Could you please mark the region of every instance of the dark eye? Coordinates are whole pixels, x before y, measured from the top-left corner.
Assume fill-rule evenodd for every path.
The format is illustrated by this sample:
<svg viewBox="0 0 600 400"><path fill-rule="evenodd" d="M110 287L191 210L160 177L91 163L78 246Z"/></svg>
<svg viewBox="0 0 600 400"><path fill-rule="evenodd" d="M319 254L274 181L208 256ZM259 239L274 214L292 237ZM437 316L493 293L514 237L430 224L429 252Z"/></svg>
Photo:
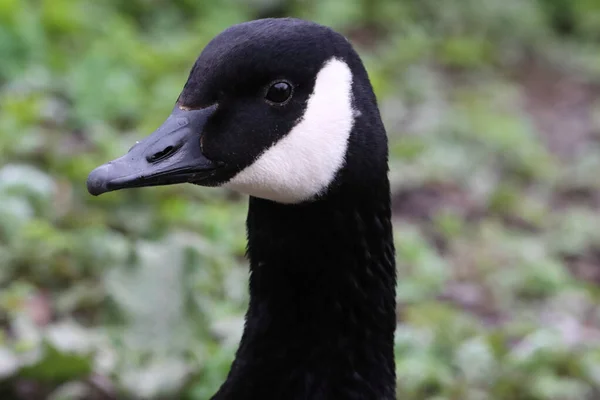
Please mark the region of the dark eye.
<svg viewBox="0 0 600 400"><path fill-rule="evenodd" d="M265 96L267 100L273 103L282 103L286 101L291 97L292 93L292 86L286 82L281 81L275 83L270 86Z"/></svg>

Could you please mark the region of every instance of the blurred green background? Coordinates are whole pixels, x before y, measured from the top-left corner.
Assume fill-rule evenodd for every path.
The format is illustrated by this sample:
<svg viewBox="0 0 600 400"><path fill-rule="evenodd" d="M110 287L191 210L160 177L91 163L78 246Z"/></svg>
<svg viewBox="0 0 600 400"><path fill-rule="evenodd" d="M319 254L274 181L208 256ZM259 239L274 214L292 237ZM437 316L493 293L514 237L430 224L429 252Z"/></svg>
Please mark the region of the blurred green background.
<svg viewBox="0 0 600 400"><path fill-rule="evenodd" d="M85 180L92 168L126 151L134 141L153 131L168 115L199 52L212 37L231 24L267 16L299 16L329 25L350 37L364 59L377 94L390 139L395 229L399 278L396 347L399 398L442 400L575 400L600 399L600 0L210 0L0 0L0 399L206 399L216 390L228 371L241 331L247 299L247 264L244 259L246 198L223 190L181 186L124 191L95 198L87 194Z"/></svg>

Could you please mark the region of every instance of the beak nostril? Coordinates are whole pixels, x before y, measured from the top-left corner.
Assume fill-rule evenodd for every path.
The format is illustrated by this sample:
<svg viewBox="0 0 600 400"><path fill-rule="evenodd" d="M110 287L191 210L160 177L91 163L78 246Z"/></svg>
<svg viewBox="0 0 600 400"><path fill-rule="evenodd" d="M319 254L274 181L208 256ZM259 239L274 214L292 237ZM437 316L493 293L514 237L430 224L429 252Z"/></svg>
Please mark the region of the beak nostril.
<svg viewBox="0 0 600 400"><path fill-rule="evenodd" d="M166 148L161 151L157 152L152 155L147 157L147 161L152 162L156 162L163 159L167 157L173 153L175 149L174 146L167 146Z"/></svg>

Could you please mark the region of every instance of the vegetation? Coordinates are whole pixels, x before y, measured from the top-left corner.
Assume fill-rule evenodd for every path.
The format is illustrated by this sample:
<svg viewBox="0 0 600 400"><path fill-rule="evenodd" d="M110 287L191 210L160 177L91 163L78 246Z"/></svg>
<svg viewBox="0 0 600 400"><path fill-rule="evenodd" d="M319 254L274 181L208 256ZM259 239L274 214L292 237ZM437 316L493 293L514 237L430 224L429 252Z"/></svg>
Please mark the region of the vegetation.
<svg viewBox="0 0 600 400"><path fill-rule="evenodd" d="M600 398L600 56L600 3L596 0L260 0L247 1L135 0L0 0L0 392L3 399L209 398L226 376L240 334L247 300L244 222L247 200L224 190L179 186L125 191L94 198L86 193L85 180L92 168L126 151L134 141L154 130L168 114L198 53L211 38L227 26L258 17L291 15L316 20L344 32L360 50L373 81L390 138L399 285L396 347L399 399L445 399L579 400Z"/></svg>

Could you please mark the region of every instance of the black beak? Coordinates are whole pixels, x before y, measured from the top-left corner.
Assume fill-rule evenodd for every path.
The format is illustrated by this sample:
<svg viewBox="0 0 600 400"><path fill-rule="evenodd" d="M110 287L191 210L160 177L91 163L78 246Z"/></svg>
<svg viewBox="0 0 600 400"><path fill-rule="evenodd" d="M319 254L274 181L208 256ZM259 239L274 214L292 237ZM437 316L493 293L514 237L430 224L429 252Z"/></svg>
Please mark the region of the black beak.
<svg viewBox="0 0 600 400"><path fill-rule="evenodd" d="M140 142L136 143L127 154L95 169L90 174L87 181L87 187L90 194L97 195L111 191L128 188L164 185L191 182L198 182L213 175L218 165L204 156L201 147L201 137L205 123L218 107L214 105L205 109L186 111L175 106L171 114L163 124L153 133Z"/></svg>

